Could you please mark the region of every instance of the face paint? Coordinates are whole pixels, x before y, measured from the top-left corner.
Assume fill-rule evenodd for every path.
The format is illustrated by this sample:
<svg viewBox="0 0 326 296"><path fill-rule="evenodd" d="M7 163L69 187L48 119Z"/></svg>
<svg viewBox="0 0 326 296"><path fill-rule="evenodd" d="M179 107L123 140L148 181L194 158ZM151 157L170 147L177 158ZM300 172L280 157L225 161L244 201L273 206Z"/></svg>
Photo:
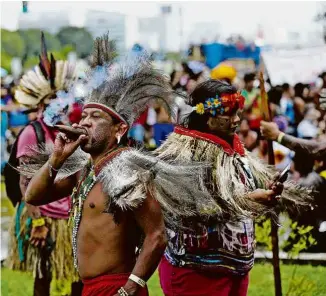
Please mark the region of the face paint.
<svg viewBox="0 0 326 296"><path fill-rule="evenodd" d="M217 115L214 117L210 117L208 121L208 124L209 128L212 132L222 136L233 136L240 122L240 119L238 111L236 114L231 116Z"/></svg>
<svg viewBox="0 0 326 296"><path fill-rule="evenodd" d="M113 130L114 126L112 119L109 115L100 110L93 108L88 108L83 111L82 118L80 125L84 127L87 131L89 135L89 141L82 146L81 146L84 151L88 153L100 153L108 148L109 143L113 141L113 138L115 138L115 134Z"/></svg>

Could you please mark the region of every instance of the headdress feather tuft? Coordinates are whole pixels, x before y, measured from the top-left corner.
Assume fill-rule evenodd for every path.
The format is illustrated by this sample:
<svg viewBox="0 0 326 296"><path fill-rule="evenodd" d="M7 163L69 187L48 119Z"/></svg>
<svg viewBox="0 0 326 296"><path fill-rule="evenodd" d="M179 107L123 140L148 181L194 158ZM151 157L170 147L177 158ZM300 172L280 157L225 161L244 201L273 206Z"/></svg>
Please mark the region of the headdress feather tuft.
<svg viewBox="0 0 326 296"><path fill-rule="evenodd" d="M131 53L114 63L112 59L113 55L109 44L108 35L95 39L92 69L87 73L86 86L90 91L86 99L85 106L88 104L100 104L109 107L119 114L131 126L135 121L152 101L162 101L166 106L172 116L172 91L168 79L159 71L153 67L151 62L150 57L147 53Z"/></svg>

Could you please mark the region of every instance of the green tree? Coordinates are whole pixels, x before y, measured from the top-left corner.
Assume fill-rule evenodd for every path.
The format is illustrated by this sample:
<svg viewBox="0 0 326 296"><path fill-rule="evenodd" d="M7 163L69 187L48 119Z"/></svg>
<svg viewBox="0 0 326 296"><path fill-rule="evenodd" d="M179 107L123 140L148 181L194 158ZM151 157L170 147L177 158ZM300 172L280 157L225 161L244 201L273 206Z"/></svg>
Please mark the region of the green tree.
<svg viewBox="0 0 326 296"><path fill-rule="evenodd" d="M6 52L9 56L14 57L18 57L22 58L24 56L25 50L25 44L24 40L17 31L9 31L5 29L1 29L1 52Z"/></svg>
<svg viewBox="0 0 326 296"><path fill-rule="evenodd" d="M73 50L72 46L68 46L68 45L59 50L60 51L51 51L51 52L56 60L66 60L68 56L69 52L73 51ZM37 56L29 56L25 61L23 66L25 70L33 68L35 65L39 64L39 57Z"/></svg>
<svg viewBox="0 0 326 296"><path fill-rule="evenodd" d="M64 27L57 33L57 37L60 41L62 45L71 45L75 48L77 55L81 58L85 58L92 52L93 44L93 40L92 36L85 28L71 27Z"/></svg>
<svg viewBox="0 0 326 296"><path fill-rule="evenodd" d="M26 45L25 56L25 60L31 56L37 56L40 54L41 48L41 30L37 29L30 29L26 30L20 30L18 31L20 35L24 40ZM61 49L61 45L59 39L58 41L57 37L47 32L44 32L46 44L47 46L48 52L54 51L58 51Z"/></svg>
<svg viewBox="0 0 326 296"><path fill-rule="evenodd" d="M25 70L32 69L34 66L39 64L39 58L36 56L29 56L25 61L23 64L23 67Z"/></svg>
<svg viewBox="0 0 326 296"><path fill-rule="evenodd" d="M1 51L1 67L7 70L9 74L11 71L11 62L12 58L7 52L3 51Z"/></svg>

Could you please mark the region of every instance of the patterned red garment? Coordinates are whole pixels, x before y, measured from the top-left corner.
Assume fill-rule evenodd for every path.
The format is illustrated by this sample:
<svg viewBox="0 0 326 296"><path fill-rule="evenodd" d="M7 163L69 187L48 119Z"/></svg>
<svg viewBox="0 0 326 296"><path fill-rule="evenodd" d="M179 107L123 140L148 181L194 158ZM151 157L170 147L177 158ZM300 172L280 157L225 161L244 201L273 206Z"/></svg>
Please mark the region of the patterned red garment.
<svg viewBox="0 0 326 296"><path fill-rule="evenodd" d="M226 274L202 273L192 269L174 266L171 264L163 257L159 267L160 283L165 296L208 296L246 296L249 282L249 274L241 276Z"/></svg>
<svg viewBox="0 0 326 296"><path fill-rule="evenodd" d="M185 221L184 224L188 229L170 229L167 225L167 233L169 241L165 253L165 259L171 264L176 267L180 267L202 272L209 272L212 274L221 274L239 276L244 276L250 271L254 263L254 253L255 245L253 220L243 218L238 221L226 221L222 224L217 222L207 223L203 223L196 221ZM234 161L237 161L241 166L245 167L245 150L238 136L234 135L233 145L232 146L227 142L215 135L192 130L179 126L174 129L174 133L209 142L222 148L225 153L230 157L234 157ZM239 173L239 177L243 183L248 180L253 178L248 176ZM251 185L255 188L255 183Z"/></svg>

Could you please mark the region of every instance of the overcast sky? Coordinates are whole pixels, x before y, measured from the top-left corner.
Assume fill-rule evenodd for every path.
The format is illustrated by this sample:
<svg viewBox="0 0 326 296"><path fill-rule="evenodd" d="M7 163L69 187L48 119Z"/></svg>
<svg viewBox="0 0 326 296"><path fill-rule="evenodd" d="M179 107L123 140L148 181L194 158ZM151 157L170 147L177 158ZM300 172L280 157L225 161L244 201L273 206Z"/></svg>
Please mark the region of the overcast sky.
<svg viewBox="0 0 326 296"><path fill-rule="evenodd" d="M235 33L252 34L257 28L258 24L271 27L277 26L286 29L297 31L304 31L309 27L316 26L313 21L313 18L321 4L313 1L299 2L261 2L234 2L230 1L226 2L204 2L172 2L173 7L177 9L182 6L183 22L183 28L185 32L191 33L194 24L200 22L219 22L223 34ZM50 13L51 11L70 10L71 25L83 26L86 11L91 9L95 10L110 11L117 11L124 14L139 16L156 16L159 12L160 6L167 3L159 2L95 2L91 1L83 2L32 2L28 1L29 11L33 13ZM1 27L13 30L17 28L19 14L22 13L22 1L6 1L1 3Z"/></svg>

